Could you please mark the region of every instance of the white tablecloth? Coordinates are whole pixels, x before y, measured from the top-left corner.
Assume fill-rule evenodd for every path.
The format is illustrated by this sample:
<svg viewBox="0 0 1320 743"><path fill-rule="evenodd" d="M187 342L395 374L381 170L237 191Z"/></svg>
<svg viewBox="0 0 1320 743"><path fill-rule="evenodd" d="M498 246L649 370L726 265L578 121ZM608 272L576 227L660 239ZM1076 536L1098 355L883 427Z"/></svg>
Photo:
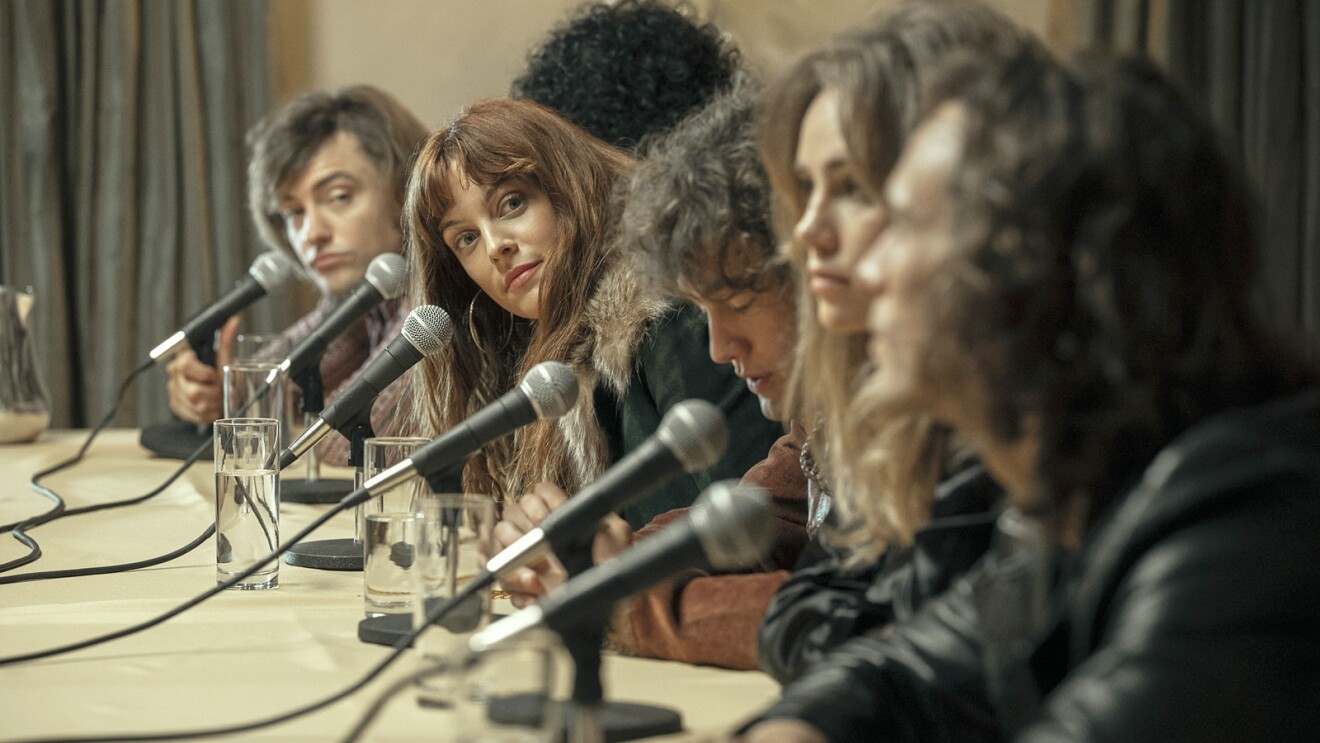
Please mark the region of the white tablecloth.
<svg viewBox="0 0 1320 743"><path fill-rule="evenodd" d="M62 736L164 733L253 721L286 712L345 688L384 658L389 649L359 642L355 630L362 613L361 573L310 570L280 565L280 587L273 591L226 592L155 628L93 648L0 669L0 741ZM214 547L211 541L172 562L135 572L0 585L0 656L9 656L85 639L144 621L183 602L214 585ZM203 459L163 493L142 504L63 519L32 531L46 555L15 573L128 562L170 552L198 536L213 520L211 461ZM682 711L687 731L681 738L718 736L774 698L778 687L764 674L695 667L682 664L606 656L604 676L608 698L667 705ZM74 507L131 497L155 488L181 463L153 458L137 444L137 430L110 430L97 439L85 461L45 481ZM44 512L50 503L27 487L35 471L72 455L87 436L84 430L47 432L34 444L0 446L0 524ZM410 651L376 681L348 699L294 721L238 737L281 740L333 740L342 738L389 683L417 667ZM407 691L392 702L371 729L368 740L445 740L438 713L418 707ZM284 504L280 533L287 538L329 507ZM340 513L311 538L350 537L353 517ZM26 550L8 534L0 536L0 563L22 555Z"/></svg>

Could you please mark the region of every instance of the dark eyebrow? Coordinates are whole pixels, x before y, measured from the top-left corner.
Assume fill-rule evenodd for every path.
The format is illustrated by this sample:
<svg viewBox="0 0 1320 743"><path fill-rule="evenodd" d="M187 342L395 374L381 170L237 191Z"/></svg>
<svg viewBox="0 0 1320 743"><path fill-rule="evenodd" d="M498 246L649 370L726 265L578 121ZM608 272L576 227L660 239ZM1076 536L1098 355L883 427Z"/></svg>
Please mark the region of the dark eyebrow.
<svg viewBox="0 0 1320 743"><path fill-rule="evenodd" d="M329 183L340 178L344 178L349 180L356 184L358 180L354 175L346 171L341 170L337 170L326 174L318 179L311 185L310 189L313 193L319 190ZM293 199L292 195L286 191L279 194L279 202L281 206Z"/></svg>
<svg viewBox="0 0 1320 743"><path fill-rule="evenodd" d="M509 179L506 179L492 184L484 189L484 199L489 202L495 193ZM442 233L451 226L458 223L459 220L447 220L441 223L439 230Z"/></svg>
<svg viewBox="0 0 1320 743"><path fill-rule="evenodd" d="M318 179L312 186L313 191L320 189L330 182L339 178L346 178L357 183L357 178L347 171L337 170L339 171L333 171Z"/></svg>

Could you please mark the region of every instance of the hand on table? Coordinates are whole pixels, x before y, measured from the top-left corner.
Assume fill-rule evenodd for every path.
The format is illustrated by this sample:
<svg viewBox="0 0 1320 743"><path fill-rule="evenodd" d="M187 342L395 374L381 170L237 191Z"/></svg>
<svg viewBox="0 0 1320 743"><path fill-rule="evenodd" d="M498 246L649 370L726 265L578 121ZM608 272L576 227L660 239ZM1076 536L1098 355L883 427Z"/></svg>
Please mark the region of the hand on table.
<svg viewBox="0 0 1320 743"><path fill-rule="evenodd" d="M231 359L233 344L238 331L239 318L233 316L220 330L217 352L217 364L214 368L201 362L190 348L181 351L167 364L169 407L174 414L183 420L196 423L210 423L222 416L222 369Z"/></svg>
<svg viewBox="0 0 1320 743"><path fill-rule="evenodd" d="M557 486L542 482L518 502L505 504L502 519L494 528L494 548L497 553L536 527L553 511L567 502L568 496ZM567 580L567 573L557 559L550 556L530 566L517 569L502 580L502 585L510 594L514 607L523 608ZM603 519L593 542L593 563L598 564L632 544L632 531L627 522L612 514ZM493 555L482 555L487 559Z"/></svg>

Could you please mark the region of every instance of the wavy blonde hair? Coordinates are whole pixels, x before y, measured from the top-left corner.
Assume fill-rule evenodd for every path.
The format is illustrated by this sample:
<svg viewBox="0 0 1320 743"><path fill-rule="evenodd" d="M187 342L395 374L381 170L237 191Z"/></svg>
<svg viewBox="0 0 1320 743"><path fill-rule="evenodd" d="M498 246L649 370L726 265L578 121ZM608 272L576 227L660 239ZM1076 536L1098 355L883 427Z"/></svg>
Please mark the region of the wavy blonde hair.
<svg viewBox="0 0 1320 743"><path fill-rule="evenodd" d="M760 146L775 194L776 228L786 235L804 211L806 198L793 169L802 118L809 104L826 88L839 92L841 125L850 156L862 166L863 186L877 197L921 111L919 100L923 78L932 74L953 51L990 45L1022 34L1010 21L979 3L952 1L907 4L866 28L837 37L798 61L769 92L760 131ZM818 322L814 299L803 285L799 302L799 341L786 402L787 412L808 429L807 441L830 488L839 517L831 536L850 551L854 562L873 560L890 544L911 544L916 529L928 521L935 487L949 452L949 430L925 417L888 418L857 408L860 390L869 373L865 334L840 335L825 331ZM800 271L807 257L804 247L790 243L783 248Z"/></svg>

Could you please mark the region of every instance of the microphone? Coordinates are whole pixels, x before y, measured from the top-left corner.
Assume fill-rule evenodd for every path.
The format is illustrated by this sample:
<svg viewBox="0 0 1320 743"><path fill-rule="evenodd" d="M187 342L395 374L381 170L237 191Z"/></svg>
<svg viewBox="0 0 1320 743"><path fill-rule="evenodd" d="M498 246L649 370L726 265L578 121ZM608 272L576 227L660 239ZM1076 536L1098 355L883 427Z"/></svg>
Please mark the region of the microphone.
<svg viewBox="0 0 1320 743"><path fill-rule="evenodd" d="M531 606L499 621L471 636L469 650L480 654L537 626L546 626L561 635L573 632L581 623L598 621L620 600L692 568L734 569L752 564L768 550L775 536L775 523L769 507L769 496L756 486L740 486L734 481L723 481L710 486L697 501L686 518L641 541L614 558L575 577Z"/></svg>
<svg viewBox="0 0 1320 743"><path fill-rule="evenodd" d="M642 498L680 474L704 470L717 463L727 447L728 431L724 416L715 405L700 399L689 399L676 404L665 415L654 434L595 481L572 497L562 506L549 514L540 524L487 561L486 572L498 576L536 561L552 549L561 546L579 535L594 532L597 523L608 514Z"/></svg>
<svg viewBox="0 0 1320 743"><path fill-rule="evenodd" d="M278 373L283 373L295 381L312 366L318 364L330 342L344 331L349 325L386 300L395 298L404 292L406 281L406 263L402 256L392 253L377 255L369 264L364 278L321 324L299 342L268 380L273 383Z"/></svg>
<svg viewBox="0 0 1320 743"><path fill-rule="evenodd" d="M215 331L229 318L257 300L281 287L296 275L296 266L294 259L284 253L271 251L263 253L256 258L248 270L248 275L241 279L230 292L196 314L178 330L150 351L149 355L152 360L158 363L178 350L186 343L196 348L210 341Z"/></svg>
<svg viewBox="0 0 1320 743"><path fill-rule="evenodd" d="M415 450L411 456L367 481L359 492L362 500L379 495L416 477L421 476L437 483L485 445L539 419L555 419L567 413L576 401L578 393L578 381L573 371L563 363L548 361L538 364L529 370L517 387L472 415L468 419Z"/></svg>
<svg viewBox="0 0 1320 743"><path fill-rule="evenodd" d="M438 352L449 343L452 333L452 324L447 312L433 305L424 305L413 310L404 321L400 335L388 344L321 413L318 419L296 440L281 453L278 468L284 470L332 431L342 431L357 416L369 408L382 391L425 357Z"/></svg>

